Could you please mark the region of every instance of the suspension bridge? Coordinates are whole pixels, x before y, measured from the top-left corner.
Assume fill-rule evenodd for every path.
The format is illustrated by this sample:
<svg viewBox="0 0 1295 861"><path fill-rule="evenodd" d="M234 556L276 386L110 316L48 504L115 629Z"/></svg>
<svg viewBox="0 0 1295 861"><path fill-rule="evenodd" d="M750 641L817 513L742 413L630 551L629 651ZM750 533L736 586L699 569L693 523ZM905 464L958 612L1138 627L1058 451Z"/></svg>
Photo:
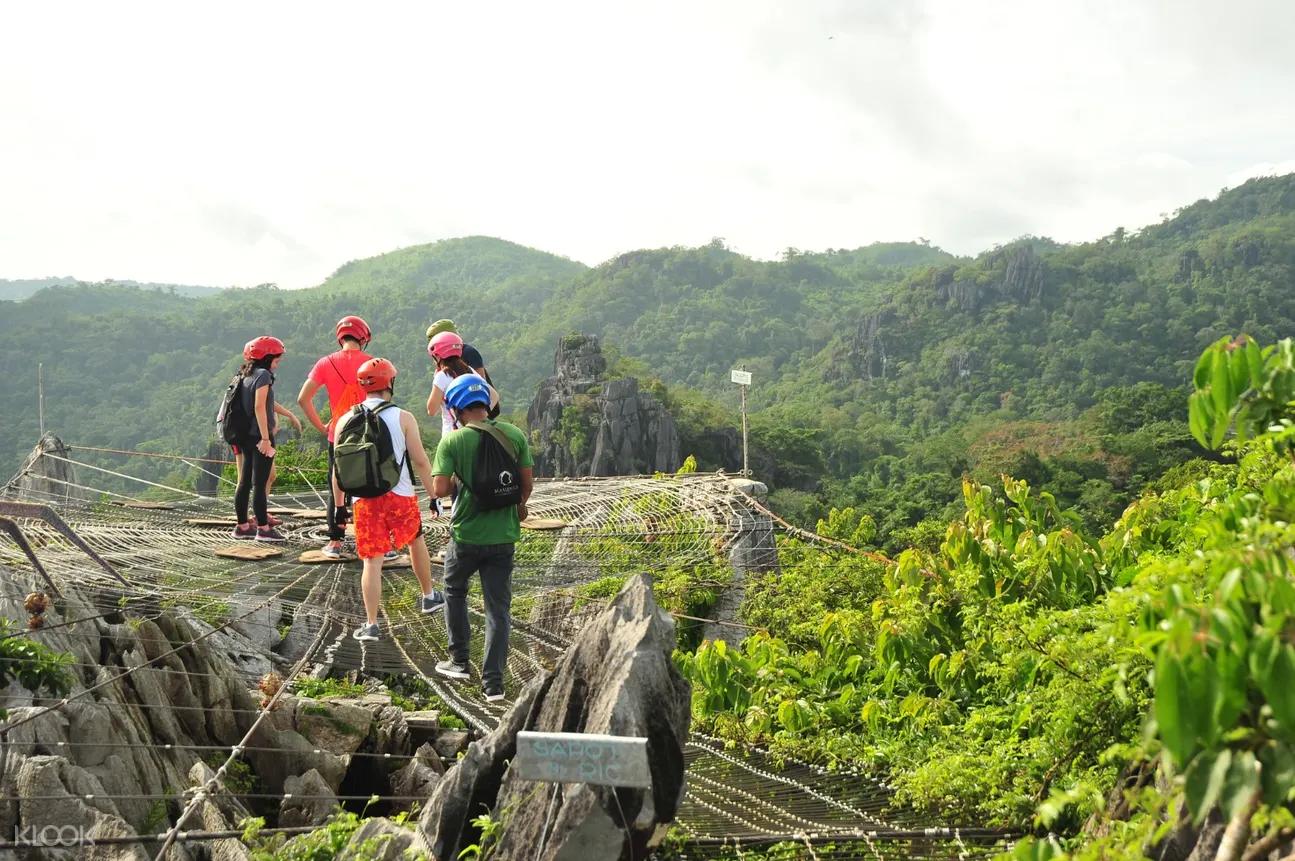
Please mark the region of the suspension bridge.
<svg viewBox="0 0 1295 861"><path fill-rule="evenodd" d="M131 474L132 453L118 453L114 464L99 451L58 448L35 453L26 473L45 460L36 482L17 476L0 494L0 513L33 548L51 590L95 595L106 613L160 614L164 608L187 607L195 617L210 620L210 634L290 622L285 689L307 670L417 677L473 729L484 734L494 727L511 703L487 703L475 685L446 682L432 671L436 662L448 656L444 620L415 610L419 589L409 568L384 570L384 609L378 643L356 642L349 634L364 620L357 562L304 563L300 555L325 541L320 478L302 474L297 484L311 489L271 497L287 540L270 558L242 559L217 555L233 543L231 502ZM514 578L514 624L508 664L508 694L514 695L557 657L603 602L576 597L580 587L629 571L659 573L726 560L742 542L767 542L784 533L819 540L774 518L723 474L537 480L530 506L532 524L518 545ZM675 826L698 857L782 844L803 845L805 858L982 858L1004 850L1010 836L992 829L947 827L934 814L898 805L886 784L867 774L786 761L758 748L732 749L719 740L694 732L685 750L688 786ZM0 569L32 569L18 545L0 537ZM70 530L32 512L3 506L19 499L47 504ZM449 538L448 522L426 519L427 541L434 555ZM479 666L485 617L474 591L473 662ZM44 708L49 712L95 697L94 685ZM27 585L5 576L6 597L20 601ZM217 469L194 458L176 458L196 469ZM250 686L256 685L254 662L243 666ZM830 552L853 552L822 538ZM24 633L39 642L42 629Z"/></svg>

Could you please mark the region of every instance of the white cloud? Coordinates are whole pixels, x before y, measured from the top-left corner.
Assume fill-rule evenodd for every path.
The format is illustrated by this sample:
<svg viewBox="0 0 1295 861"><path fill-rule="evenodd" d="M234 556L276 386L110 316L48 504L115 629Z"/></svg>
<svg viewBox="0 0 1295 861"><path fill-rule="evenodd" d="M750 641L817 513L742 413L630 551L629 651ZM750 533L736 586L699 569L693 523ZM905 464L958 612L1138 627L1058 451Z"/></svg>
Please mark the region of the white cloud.
<svg viewBox="0 0 1295 861"><path fill-rule="evenodd" d="M921 236L966 254L1029 231L1075 241L1146 223L1255 171L1295 165L1295 119L1285 107L1295 81L1295 5L1282 0L1056 0L821 0L803 5L761 0L628 4L513 1L490 4L168 4L27 4L9 9L0 39L0 278L64 274L212 284L315 284L342 262L412 243L474 233L497 235L593 263L632 247L701 243L720 235L745 252L770 258L787 246L822 249Z"/></svg>

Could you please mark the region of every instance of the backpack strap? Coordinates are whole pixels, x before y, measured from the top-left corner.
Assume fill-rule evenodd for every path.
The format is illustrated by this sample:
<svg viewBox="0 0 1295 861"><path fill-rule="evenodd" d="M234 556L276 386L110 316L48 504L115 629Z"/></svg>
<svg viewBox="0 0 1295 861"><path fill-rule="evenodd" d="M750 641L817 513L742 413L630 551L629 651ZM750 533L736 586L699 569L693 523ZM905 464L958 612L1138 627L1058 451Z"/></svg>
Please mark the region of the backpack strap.
<svg viewBox="0 0 1295 861"><path fill-rule="evenodd" d="M517 461L517 456L516 447L513 441L499 427L483 422L469 422L467 427L482 433L487 433L493 437L501 445L512 460Z"/></svg>
<svg viewBox="0 0 1295 861"><path fill-rule="evenodd" d="M412 471L411 459L409 449L408 441L406 439L406 450L405 455L400 464L401 470L408 470L411 481L414 481L414 475ZM395 408L394 402L386 401L375 407L370 411L375 417L389 408ZM362 404L356 408L364 408Z"/></svg>

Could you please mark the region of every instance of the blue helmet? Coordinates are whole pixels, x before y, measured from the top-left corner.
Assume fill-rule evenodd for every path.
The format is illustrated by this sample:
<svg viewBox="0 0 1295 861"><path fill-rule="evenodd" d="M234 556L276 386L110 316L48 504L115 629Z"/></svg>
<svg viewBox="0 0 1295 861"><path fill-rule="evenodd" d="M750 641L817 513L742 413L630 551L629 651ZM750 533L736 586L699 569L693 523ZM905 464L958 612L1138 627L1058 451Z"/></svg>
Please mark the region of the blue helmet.
<svg viewBox="0 0 1295 861"><path fill-rule="evenodd" d="M486 382L481 376L474 374L464 374L454 379L448 387L445 393L445 403L454 410L463 410L475 404L483 405L489 407L491 401L490 388Z"/></svg>

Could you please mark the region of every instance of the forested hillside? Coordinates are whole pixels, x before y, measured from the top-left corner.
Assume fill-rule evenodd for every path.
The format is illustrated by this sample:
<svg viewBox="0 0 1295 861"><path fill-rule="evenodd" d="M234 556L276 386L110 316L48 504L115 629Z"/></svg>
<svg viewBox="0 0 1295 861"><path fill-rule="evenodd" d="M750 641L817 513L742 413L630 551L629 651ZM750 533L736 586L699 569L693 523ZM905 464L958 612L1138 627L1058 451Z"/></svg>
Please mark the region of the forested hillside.
<svg viewBox="0 0 1295 861"><path fill-rule="evenodd" d="M41 279L29 279L9 280L0 278L0 300L21 301L48 287L72 286L83 283L72 277L50 277ZM211 295L219 292L221 288L183 285L152 283L144 283L133 281L113 281L107 282L126 287L137 287L143 290L162 292L184 296L195 297Z"/></svg>
<svg viewBox="0 0 1295 861"><path fill-rule="evenodd" d="M718 239L703 247L632 251L593 268L500 240L476 237L419 246L344 265L318 288L229 290L199 300L108 285L53 287L22 303L1 305L0 392L13 407L0 448L0 468L11 469L36 437L35 363L45 362L48 425L76 443L193 453L203 446L220 387L234 369L242 342L267 331L290 347L279 377L289 402L312 360L330 347L331 324L346 312L365 315L378 335L373 348L402 368L397 399L420 404L432 379L421 332L435 317L452 316L485 357L511 411L524 412L538 381L550 372L557 338L576 329L600 335L623 354L622 371L662 381L682 430L736 425L737 394L726 375L739 363L753 371L753 463L781 510L810 525L831 505L852 505L872 515L887 548L918 542L956 509L964 473L985 481L1006 470L1074 507L1093 525L1110 523L1133 495L1175 465L1202 452L1183 426L1187 380L1196 355L1223 334L1245 331L1265 344L1290 333L1295 317L1295 176L1254 180L1135 233L1118 229L1098 241L1072 246L1027 237L969 260L917 242L813 253L788 249L777 262L755 261L733 252ZM699 450L703 468L721 465Z"/></svg>

